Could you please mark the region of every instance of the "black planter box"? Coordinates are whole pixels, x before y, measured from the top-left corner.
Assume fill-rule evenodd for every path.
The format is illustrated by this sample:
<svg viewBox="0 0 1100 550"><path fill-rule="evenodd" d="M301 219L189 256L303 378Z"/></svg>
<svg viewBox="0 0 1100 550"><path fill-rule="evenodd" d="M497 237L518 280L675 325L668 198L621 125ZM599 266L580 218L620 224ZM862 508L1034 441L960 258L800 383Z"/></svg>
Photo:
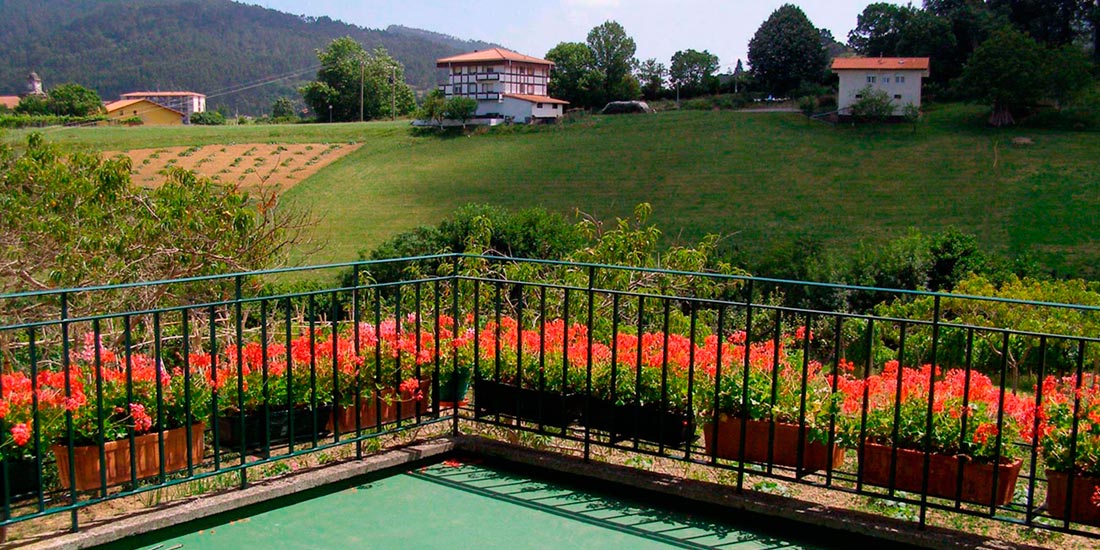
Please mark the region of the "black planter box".
<svg viewBox="0 0 1100 550"><path fill-rule="evenodd" d="M32 459L19 459L6 461L7 465L7 481L0 477L0 499L2 499L5 491L10 499L14 501L21 497L28 496L37 492L38 482L36 471L36 460Z"/></svg>
<svg viewBox="0 0 1100 550"><path fill-rule="evenodd" d="M608 400L592 398L588 405L588 410L583 423L591 429L608 432L613 440L638 440L661 444L671 447L684 447L695 439L695 425L694 418L686 412L663 408L655 404L636 405L632 403L620 405Z"/></svg>
<svg viewBox="0 0 1100 550"><path fill-rule="evenodd" d="M475 380L474 403L477 417L499 414L549 426L565 427L576 422L580 417L583 402L578 394L570 393L563 395L558 392L544 391L524 388L488 380Z"/></svg>
<svg viewBox="0 0 1100 550"><path fill-rule="evenodd" d="M305 407L291 409L271 407L269 411L270 442L272 446L288 443L291 438L291 418L293 418L293 438L296 445L311 443L316 435L318 437L327 432L326 427L331 415L332 407L327 405L314 408ZM244 411L244 448L251 450L263 448L265 441L264 410ZM239 449L242 441L240 414L233 414L218 417L218 443L224 449ZM314 410L316 410L316 423L314 423Z"/></svg>

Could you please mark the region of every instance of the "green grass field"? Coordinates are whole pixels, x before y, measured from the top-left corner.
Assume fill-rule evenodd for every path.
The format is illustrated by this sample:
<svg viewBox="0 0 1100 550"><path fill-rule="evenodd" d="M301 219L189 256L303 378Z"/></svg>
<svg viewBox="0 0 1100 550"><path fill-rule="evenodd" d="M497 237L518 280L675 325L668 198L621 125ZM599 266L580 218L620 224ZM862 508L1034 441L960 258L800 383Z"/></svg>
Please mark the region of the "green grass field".
<svg viewBox="0 0 1100 550"><path fill-rule="evenodd" d="M655 220L670 242L692 242L707 233L719 233L750 256L796 236L815 236L842 255L852 252L863 242L881 242L913 228L931 233L952 226L976 235L988 250L1012 254L1029 252L1059 273L1100 277L1100 142L1096 134L1025 129L995 130L984 127L982 108L951 105L931 109L924 124L880 127L831 126L793 114L717 112L672 112L649 116L591 117L556 127L506 129L464 137L417 137L399 123L160 129L91 129L50 131L49 138L72 147L107 150L189 144L264 142L357 141L365 146L290 190L285 198L309 207L321 218L315 235L328 243L320 253L299 260L311 263L349 260L399 231L437 222L465 203L481 201L513 208L540 206L572 216L578 210L606 219L627 215L638 202L652 202ZM1034 140L1032 145L1014 146L1010 140L1023 135ZM8 133L6 140L22 139L20 133Z"/></svg>

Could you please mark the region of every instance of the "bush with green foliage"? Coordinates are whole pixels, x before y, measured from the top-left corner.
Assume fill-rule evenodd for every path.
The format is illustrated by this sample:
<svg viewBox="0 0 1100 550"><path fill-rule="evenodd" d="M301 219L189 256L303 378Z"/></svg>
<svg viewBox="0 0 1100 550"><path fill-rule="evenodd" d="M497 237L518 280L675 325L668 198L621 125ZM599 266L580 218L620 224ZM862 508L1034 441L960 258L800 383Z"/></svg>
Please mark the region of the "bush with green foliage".
<svg viewBox="0 0 1100 550"><path fill-rule="evenodd" d="M217 111L206 111L199 113L195 113L191 115L190 120L192 124L201 125L226 125L226 119L224 115Z"/></svg>
<svg viewBox="0 0 1100 550"><path fill-rule="evenodd" d="M857 101L851 105L849 114L857 120L864 122L882 122L893 116L894 104L887 91L867 86L859 92Z"/></svg>

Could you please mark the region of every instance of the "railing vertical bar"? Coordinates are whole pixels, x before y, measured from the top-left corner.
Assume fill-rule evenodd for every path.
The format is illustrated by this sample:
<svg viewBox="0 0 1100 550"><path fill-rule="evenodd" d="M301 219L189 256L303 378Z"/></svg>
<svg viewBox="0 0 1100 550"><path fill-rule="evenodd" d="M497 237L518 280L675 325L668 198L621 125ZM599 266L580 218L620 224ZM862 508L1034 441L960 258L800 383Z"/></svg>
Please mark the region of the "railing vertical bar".
<svg viewBox="0 0 1100 550"><path fill-rule="evenodd" d="M563 310L564 330L562 338L562 343L561 386L559 390L561 404L563 409L566 397L566 388L569 380L568 376L569 360L568 353L570 332L570 289L565 286L563 300ZM560 414L560 427L564 433L567 427L568 420L565 418L566 414ZM540 398L540 405L539 416L542 417L543 411L541 405L542 401ZM540 389L541 393L545 389Z"/></svg>
<svg viewBox="0 0 1100 550"><path fill-rule="evenodd" d="M493 283L494 294L493 311L494 328L493 330L494 354L493 365L494 371L493 378L495 383L499 385L503 383L501 376L502 364L502 356L501 358L502 344L501 340L502 334L502 292L501 283ZM494 421L498 424L502 423L500 411L506 408L501 398L501 403L494 407L497 411ZM516 388L522 387L521 383L517 380L512 381ZM518 391L514 410L518 410L519 404ZM518 414L515 422L518 426Z"/></svg>
<svg viewBox="0 0 1100 550"><path fill-rule="evenodd" d="M360 267L357 263L352 269L353 280L351 312L352 320L353 351L357 361L361 360L361 331L360 325L361 319L360 298ZM362 373L364 366L361 361L355 368L355 381L353 405L356 441L356 459L363 459L362 420ZM334 408L333 413L335 416L338 410ZM334 415L334 423L337 421Z"/></svg>
<svg viewBox="0 0 1100 550"><path fill-rule="evenodd" d="M292 303L291 298L287 297L284 304L286 315L284 321L284 332L283 337L285 345L285 358L286 392L284 412L287 416L287 435L288 441L287 454L294 454L295 440L294 436L295 428L295 402L296 398L295 385L299 376L295 371L293 347L294 343L292 328ZM271 424L270 416L264 421L265 441L270 446L271 434ZM265 458L269 456L270 448L265 453Z"/></svg>
<svg viewBox="0 0 1100 550"><path fill-rule="evenodd" d="M2 495L0 495L2 499L2 515L0 519L5 521L11 517L11 488L12 486L9 469L10 460L6 459L0 460L0 481L3 485ZM5 418L0 418L0 433L8 433L7 423ZM0 375L0 396L4 395L3 377ZM36 455L40 453L37 450L37 439L34 439ZM36 410L31 413L36 417Z"/></svg>
<svg viewBox="0 0 1100 550"><path fill-rule="evenodd" d="M479 416L476 412L479 406L477 402L478 398L477 392L477 388L483 377L480 368L481 342L481 329L480 278L475 278L473 282L473 336L474 340L473 353L474 384L475 416Z"/></svg>
<svg viewBox="0 0 1100 550"><path fill-rule="evenodd" d="M746 447L747 443L747 428L750 412L748 387L751 362L753 304L754 286L751 278L746 286L746 304L744 344L742 368L742 393L740 403L740 412L738 421L740 422L740 432L738 446L737 490L741 492L744 488Z"/></svg>
<svg viewBox="0 0 1100 550"><path fill-rule="evenodd" d="M768 438L766 471L769 475L773 473L776 429L777 420L775 410L778 398L779 372L783 368L780 363L780 357L782 334L782 328L783 310L777 309L775 313L775 318L773 334L773 352L771 360L771 381L768 412Z"/></svg>
<svg viewBox="0 0 1100 550"><path fill-rule="evenodd" d="M414 376L418 385L418 392L423 393L419 386L421 379L421 364L420 359L423 348L422 335L422 283L418 281L414 285L414 291L415 315L414 319L415 341L414 372ZM419 424L421 412L421 400L414 394L412 403L414 418L414 423Z"/></svg>
<svg viewBox="0 0 1100 550"><path fill-rule="evenodd" d="M919 516L919 523L922 528L926 526L928 503L928 491L931 463L932 433L934 422L936 373L938 368L938 349L940 333L941 311L941 298L939 294L934 297L932 327L931 358L929 378L929 387L928 404L926 420L926 429L923 442L924 452L922 472L922 481L921 500Z"/></svg>
<svg viewBox="0 0 1100 550"><path fill-rule="evenodd" d="M1077 440L1079 432L1081 391L1083 385L1084 359L1086 349L1085 340L1078 340L1078 344L1075 379L1074 404L1072 419L1069 458L1074 465L1067 473L1067 480L1064 507L1063 527L1068 529L1070 520L1073 516L1073 503L1074 481L1078 474L1076 466L1078 444ZM1037 384L1042 384L1044 380L1040 379ZM1048 481L1048 494L1049 492L1049 478Z"/></svg>
<svg viewBox="0 0 1100 550"><path fill-rule="evenodd" d="M667 298L663 298L662 341L661 373L659 407L658 424L658 455L665 456L665 442L663 436L663 428L664 410L668 405L668 382L670 330L671 299Z"/></svg>
<svg viewBox="0 0 1100 550"><path fill-rule="evenodd" d="M587 463L591 457L591 431L590 426L591 410L592 377L593 361L592 357L594 340L594 309L595 295L594 291L595 279L595 266L590 266L588 270L586 335L587 333L586 344L587 348L586 369L585 404L584 413L584 459Z"/></svg>
<svg viewBox="0 0 1100 550"><path fill-rule="evenodd" d="M963 402L961 414L959 450L966 449L968 432L971 378L973 365L973 355L972 357L974 329L970 327L967 331L967 341L966 345ZM955 509L961 509L962 503L962 493L963 489L965 456L961 452L957 458L956 496ZM995 461L992 468L996 470L999 463Z"/></svg>
<svg viewBox="0 0 1100 550"><path fill-rule="evenodd" d="M638 299L637 330L638 336L636 341L635 382L633 402L634 410L638 410L641 405L643 358L643 340L645 316L645 297L639 294ZM634 437L632 439L633 447L634 451L639 449L639 442L637 435L640 430L640 422L639 415L634 414L631 419Z"/></svg>
<svg viewBox="0 0 1100 550"><path fill-rule="evenodd" d="M515 308L515 315L517 324L516 351L515 349L516 361L516 384L517 388L525 387L524 381L523 362L523 332L524 328L523 317L523 301L521 297L516 303ZM516 413L517 419L520 415L521 397L517 391L516 404ZM522 287L518 282L513 287L522 295Z"/></svg>
<svg viewBox="0 0 1100 550"><path fill-rule="evenodd" d="M902 321L899 328L899 346L897 370L895 383L894 408L891 442L891 455L888 488L888 494L893 498L896 487L897 463L899 450L899 436L901 420L901 407L903 384L903 374L908 323Z"/></svg>
<svg viewBox="0 0 1100 550"><path fill-rule="evenodd" d="M131 318L130 314L123 316L124 340L123 339L125 349L124 353L126 384L126 400L128 405L133 402L133 348ZM136 441L136 434L134 429L128 430L131 485L136 486L138 481L137 476Z"/></svg>
<svg viewBox="0 0 1100 550"><path fill-rule="evenodd" d="M698 319L698 302L692 301L690 307L689 334L689 350L688 373L686 402L678 405L686 408L688 421L688 426L680 429L685 429L689 427L694 430L693 418L694 419L693 399L695 371L696 361L696 343L698 335L697 327ZM685 450L684 461L690 461L692 452L692 434L687 434L688 436L684 445ZM680 440L679 434L674 434L677 440ZM661 424L664 424L663 418Z"/></svg>
<svg viewBox="0 0 1100 550"><path fill-rule="evenodd" d="M724 327L726 307L723 303L718 306L717 319L717 343L714 382L713 402L711 416L711 426L704 429L710 430L712 442L710 452L710 461L713 466L717 464L718 451L720 443L720 432L718 428L720 417L720 400L722 380L723 354L726 339Z"/></svg>
<svg viewBox="0 0 1100 550"><path fill-rule="evenodd" d="M270 372L268 322L268 301L263 299L260 303L260 336L261 356L262 408L264 426L270 426ZM270 456L270 430L265 428L263 436L263 443L262 456L266 458Z"/></svg>
<svg viewBox="0 0 1100 550"><path fill-rule="evenodd" d="M1037 475L1040 422L1041 416L1038 412L1042 410L1044 394L1042 381L1045 377L1047 342L1046 336L1041 336L1039 340L1039 369L1036 387L1034 423L1032 433L1029 474L1029 483L1027 509L1025 523L1031 525L1035 517L1037 517L1035 501L1035 491L1037 480Z"/></svg>
<svg viewBox="0 0 1100 550"><path fill-rule="evenodd" d="M546 287L541 285L539 299L539 345L539 368L537 386L540 392L544 392L545 386L546 352L546 318L547 308ZM540 432L544 430L544 424L541 405L540 401L537 412L538 424L537 428Z"/></svg>
<svg viewBox="0 0 1100 550"><path fill-rule="evenodd" d="M384 382L381 370L382 360L381 350L382 346L382 335L381 331L382 317L381 297L382 289L377 287L374 292L373 310L374 352L374 373L371 390L371 394L375 404L375 428L376 432L384 431L383 404L383 398L382 387Z"/></svg>
<svg viewBox="0 0 1100 550"><path fill-rule="evenodd" d="M221 470L220 427L219 417L218 358L218 353L216 329L216 313L214 304L208 307L209 339L209 345L211 386L211 421L214 467L215 471ZM239 410L237 414L243 414L243 410Z"/></svg>
<svg viewBox="0 0 1100 550"><path fill-rule="evenodd" d="M807 312L804 317L802 350L803 350L800 394L797 449L796 454L796 477L800 479L804 476L804 463L808 428L806 424L807 393L808 383L812 320L811 314Z"/></svg>
<svg viewBox="0 0 1100 550"><path fill-rule="evenodd" d="M235 357L237 376L237 401L239 412L238 416L240 433L240 451L239 462L242 467L239 470L239 488L247 488L247 468L243 467L247 464L246 426L244 396L244 378L246 374L243 350L244 345L243 330L243 300L242 277L237 275L234 279L234 297L235 353Z"/></svg>
<svg viewBox="0 0 1100 550"><path fill-rule="evenodd" d="M609 443L613 445L617 443L618 431L616 422L620 421L617 414L618 392L618 358L621 297L619 293L612 293L612 312L610 372L610 391L608 411L610 415L609 424L610 424Z"/></svg>
<svg viewBox="0 0 1100 550"><path fill-rule="evenodd" d="M995 439L995 464L1001 461L1003 446L1004 417L1005 409L1004 405L1006 389L1010 338L1009 333L1005 330L1003 337L1001 359L999 367L999 389L997 419L997 429ZM999 468L993 468L992 486L991 491L995 492L999 482ZM996 504L992 498L989 510L990 517L996 515Z"/></svg>
<svg viewBox="0 0 1100 550"><path fill-rule="evenodd" d="M155 392L157 409L156 413L157 417L156 427L157 431L158 457L158 479L160 484L164 484L166 479L165 434L166 428L164 412L164 397L163 392L164 376L168 373L164 372L161 320L161 312L158 310L153 312L154 363L156 388Z"/></svg>
<svg viewBox="0 0 1100 550"><path fill-rule="evenodd" d="M402 354L399 350L395 358L395 366L394 379L389 381L384 381L386 389L395 392L395 405L396 414L394 425L395 429L400 426L403 412L400 391L400 387L403 376L403 367ZM397 342L400 342L403 338L405 329L403 322L403 315L402 304L403 300L402 293L403 286L398 285L395 289L394 305L395 331Z"/></svg>
<svg viewBox="0 0 1100 550"><path fill-rule="evenodd" d="M341 427L336 414L336 404L341 392L339 383L340 369L340 357L338 328L339 316L339 296L335 290L330 294L331 306L330 313L332 317L331 341L333 386L330 401L331 408L329 412L329 416L332 420L333 442L337 444L340 440ZM357 409L354 416L358 416Z"/></svg>
<svg viewBox="0 0 1100 550"><path fill-rule="evenodd" d="M36 344L36 327L28 327L29 365L31 378L32 402L33 441L36 450L35 455L36 497L37 509L40 514L45 510L45 496L42 482L43 476L43 470L42 455L46 447L42 439L40 423L40 410L38 378L38 352Z"/></svg>
<svg viewBox="0 0 1100 550"><path fill-rule="evenodd" d="M191 375L190 336L190 326L189 321L190 309L182 309L181 314L181 358L184 381L183 395L185 412L185 432L188 443L186 447L187 473L188 478L194 476L195 459L191 443L193 439L193 425L195 421L193 416L191 388L192 384ZM198 457L200 461L203 457Z"/></svg>
<svg viewBox="0 0 1100 550"><path fill-rule="evenodd" d="M833 396L838 395L839 376L841 368L841 358L843 347L842 323L843 319L840 315L835 316L834 336L833 361L833 369L830 388ZM831 452L836 442L836 423L837 415L835 412L829 415L828 442L827 440L829 452ZM832 487L834 466L831 460L827 463L825 486Z"/></svg>
<svg viewBox="0 0 1100 550"><path fill-rule="evenodd" d="M863 375L859 445L857 449L857 453L859 466L857 474L856 490L861 493L863 489L864 457L864 449L867 439L866 433L869 403L869 393L868 382L873 365L874 329L874 317L867 319L865 346L865 360L863 370ZM900 406L896 402L894 406ZM896 448L896 441L893 446Z"/></svg>
<svg viewBox="0 0 1100 550"><path fill-rule="evenodd" d="M454 338L458 339L460 332L460 297L461 283L458 256L454 256L451 278L453 287L452 292L452 311ZM459 424L460 408L464 395L458 395L460 387L459 372L459 350L455 348L452 352L452 382L454 386L454 393L452 435L457 436L459 432ZM475 340L474 348L478 347ZM466 365L460 368L470 367Z"/></svg>
<svg viewBox="0 0 1100 550"><path fill-rule="evenodd" d="M101 498L105 498L108 492L107 481L107 464L105 446L105 420L103 382L101 331L101 324L99 318L93 320L92 325L94 341L93 347L96 390L97 430L97 443L98 449L100 486L99 491Z"/></svg>
<svg viewBox="0 0 1100 550"><path fill-rule="evenodd" d="M70 503L72 507L70 511L70 530L76 533L79 529L79 520L77 512L78 494L75 481L75 460L73 415L70 407L66 406L65 417L68 464L69 494ZM62 338L62 355L61 359L64 372L64 389L66 401L72 400L72 388L69 329L70 324L69 317L69 293L63 292L60 296L60 319Z"/></svg>
<svg viewBox="0 0 1100 550"><path fill-rule="evenodd" d="M317 343L316 339L317 329L316 323L317 313L315 294L310 294L308 302L309 320L308 324L309 336L308 340L309 350L309 407L311 414L312 427L309 438L313 449L318 446L317 429L318 420L317 415L318 404L317 397L317 378L316 374ZM292 409L289 413L292 420L296 414ZM292 442L295 434L292 428L290 435Z"/></svg>

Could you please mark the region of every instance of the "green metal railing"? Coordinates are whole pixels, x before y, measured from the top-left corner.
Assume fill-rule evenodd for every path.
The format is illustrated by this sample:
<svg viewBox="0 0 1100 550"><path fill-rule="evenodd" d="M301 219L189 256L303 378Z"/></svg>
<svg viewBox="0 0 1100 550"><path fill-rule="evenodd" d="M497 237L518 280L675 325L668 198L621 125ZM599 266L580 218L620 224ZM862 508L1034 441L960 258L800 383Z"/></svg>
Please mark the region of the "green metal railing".
<svg viewBox="0 0 1100 550"><path fill-rule="evenodd" d="M627 267L465 255L431 256L0 296L0 347L4 368L0 386L3 526L68 511L75 531L78 510L107 500L232 474L243 488L257 467L350 445L361 458L367 442L430 424L457 435L460 425L497 427L555 436L589 460L595 448L689 462L730 471L740 490L768 478L892 500L912 509L915 521L926 525L930 512L971 515L1094 537L1100 506L1090 507L1100 467L1089 459L1100 446L1100 428L1088 415L1100 412L1100 338L1080 331L1046 332L975 321L956 312L998 307L1039 315L1069 312L1090 320L1100 316L1095 307ZM912 304L911 317L787 306L780 295L810 288ZM343 273L342 282L298 292L272 292L256 282L291 272ZM439 274L384 282L375 278L396 268Z"/></svg>

